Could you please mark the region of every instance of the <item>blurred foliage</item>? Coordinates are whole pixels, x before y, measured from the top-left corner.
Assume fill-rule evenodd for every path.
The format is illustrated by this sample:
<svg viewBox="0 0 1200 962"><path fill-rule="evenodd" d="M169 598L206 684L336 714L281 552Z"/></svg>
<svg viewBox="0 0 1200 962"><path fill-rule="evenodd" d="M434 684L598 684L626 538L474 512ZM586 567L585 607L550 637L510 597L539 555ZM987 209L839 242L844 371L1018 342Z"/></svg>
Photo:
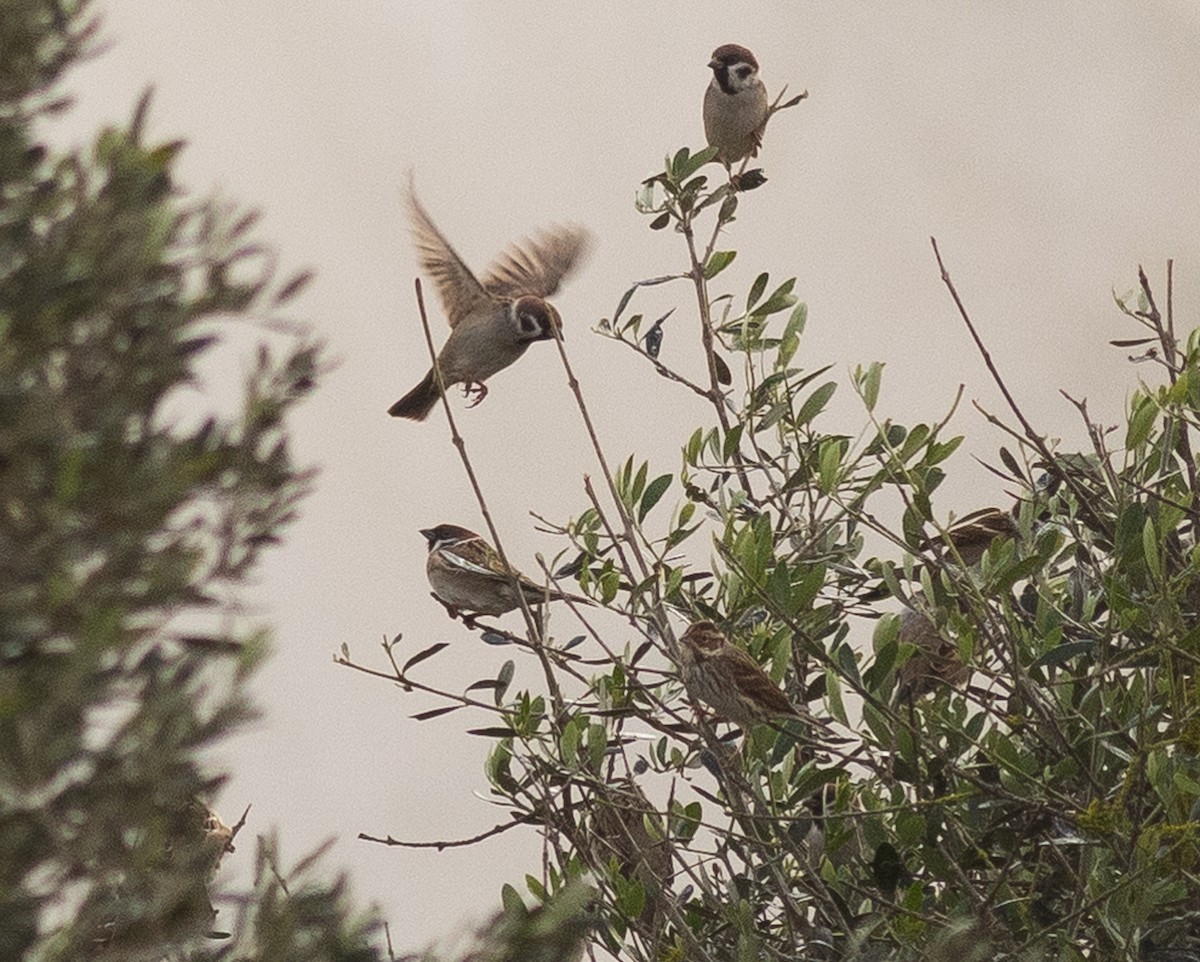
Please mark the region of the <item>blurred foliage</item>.
<svg viewBox="0 0 1200 962"><path fill-rule="evenodd" d="M474 733L495 742L485 770L497 804L544 835L546 857L524 886L539 904L585 877L598 887L593 941L619 959L675 960L1200 959L1200 720L1195 670L1200 656L1200 510L1192 435L1200 424L1200 334L1176 338L1172 304L1161 314L1146 276L1117 306L1144 331L1116 347L1144 346L1140 360L1159 376L1133 390L1124 433L1100 426L1076 403L1091 445L1084 451L1059 450L1013 406L1006 416L983 412L1004 440L989 466L1012 500L988 511L948 518L936 498L962 439L947 430L957 399L938 420L906 426L882 415L884 364L868 363L848 378L863 420L853 437L822 428L839 379L799 363L807 314L793 279L757 274L747 290L713 291L737 256L715 245L769 186L747 199L722 178L710 185L712 153L681 150L641 187L636 202L654 230L674 229L686 251L687 268L633 284L598 330L707 405L705 422L680 436L681 467L627 460L607 475L612 504L597 498L556 530L568 543L557 568L621 619L584 612L587 634L560 641L534 624L520 643L538 658L549 682L543 690L512 687L512 664L467 689L492 689L498 706ZM757 726L738 749L721 721L698 711L677 677L677 637L687 621L713 619L818 719L810 728ZM696 304L648 321L632 307L645 286L689 285ZM694 380L677 361L698 348L707 374ZM443 691L448 708L420 713L421 721L477 702ZM438 690L414 677L391 662L404 687Z"/></svg>
<svg viewBox="0 0 1200 962"><path fill-rule="evenodd" d="M213 201L193 202L176 186L171 169L182 144L145 141L146 97L126 129L104 129L87 152L61 153L41 139L48 115L67 108L55 85L68 66L93 51L98 28L85 3L68 0L0 0L0 541L0 958L35 960L196 958L368 960L370 923L352 918L340 883L320 883L307 860L286 877L275 868L274 843L261 842L256 886L240 896L217 890L211 876L234 835L206 806L223 779L200 763L203 752L250 716L244 684L266 652L267 630L240 614L240 590L266 547L279 540L310 480L290 455L286 423L292 408L313 389L322 366L320 345L278 312L306 277L275 284L270 253L245 238L255 219ZM235 331L258 342L238 400L205 418L197 367L213 354L237 350L219 341Z"/></svg>

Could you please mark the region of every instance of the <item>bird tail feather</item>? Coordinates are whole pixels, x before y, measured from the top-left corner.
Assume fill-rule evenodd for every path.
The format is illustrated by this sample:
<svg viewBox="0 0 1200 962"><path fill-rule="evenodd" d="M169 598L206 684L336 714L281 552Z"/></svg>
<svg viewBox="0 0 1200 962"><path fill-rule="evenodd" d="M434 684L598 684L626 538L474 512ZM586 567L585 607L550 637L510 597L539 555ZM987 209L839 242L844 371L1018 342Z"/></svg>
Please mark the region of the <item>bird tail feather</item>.
<svg viewBox="0 0 1200 962"><path fill-rule="evenodd" d="M388 409L389 416L401 417L419 421L424 420L437 402L440 395L434 370L431 368L423 380L407 394Z"/></svg>

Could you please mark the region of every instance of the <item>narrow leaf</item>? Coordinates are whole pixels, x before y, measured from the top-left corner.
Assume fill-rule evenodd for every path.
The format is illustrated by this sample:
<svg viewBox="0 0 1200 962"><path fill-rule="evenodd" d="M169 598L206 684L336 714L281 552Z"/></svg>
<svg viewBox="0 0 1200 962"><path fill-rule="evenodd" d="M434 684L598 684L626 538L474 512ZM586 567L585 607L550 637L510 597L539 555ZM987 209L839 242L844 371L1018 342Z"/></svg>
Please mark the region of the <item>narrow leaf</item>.
<svg viewBox="0 0 1200 962"><path fill-rule="evenodd" d="M450 643L442 642L438 642L419 652L406 661L402 667L401 674L405 673L411 668L417 664L431 657L447 647Z"/></svg>
<svg viewBox="0 0 1200 962"><path fill-rule="evenodd" d="M704 268L704 277L709 280L713 279L722 271L732 263L738 253L735 249L730 251L714 251L710 257Z"/></svg>
<svg viewBox="0 0 1200 962"><path fill-rule="evenodd" d="M422 721L426 720L453 712L463 707L461 704L455 704L425 711L410 716L413 720Z"/></svg>
<svg viewBox="0 0 1200 962"><path fill-rule="evenodd" d="M647 486L641 501L638 516L639 525L662 497L672 482L672 475L665 474L656 478Z"/></svg>

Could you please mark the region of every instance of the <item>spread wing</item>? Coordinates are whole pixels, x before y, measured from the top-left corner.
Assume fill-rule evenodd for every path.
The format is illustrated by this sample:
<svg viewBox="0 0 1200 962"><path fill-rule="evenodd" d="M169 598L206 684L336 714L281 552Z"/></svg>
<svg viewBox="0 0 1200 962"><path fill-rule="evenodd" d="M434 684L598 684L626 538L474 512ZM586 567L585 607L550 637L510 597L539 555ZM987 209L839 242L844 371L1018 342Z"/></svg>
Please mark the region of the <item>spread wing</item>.
<svg viewBox="0 0 1200 962"><path fill-rule="evenodd" d="M557 291L562 280L580 263L590 244L591 235L587 230L576 225L564 225L541 232L532 239L508 247L489 268L483 280L483 286L492 296L516 298L527 294L547 299Z"/></svg>
<svg viewBox="0 0 1200 962"><path fill-rule="evenodd" d="M454 327L483 301L489 300L489 294L436 227L416 196L411 180L407 194L409 218L415 247L421 267L434 281L450 326Z"/></svg>

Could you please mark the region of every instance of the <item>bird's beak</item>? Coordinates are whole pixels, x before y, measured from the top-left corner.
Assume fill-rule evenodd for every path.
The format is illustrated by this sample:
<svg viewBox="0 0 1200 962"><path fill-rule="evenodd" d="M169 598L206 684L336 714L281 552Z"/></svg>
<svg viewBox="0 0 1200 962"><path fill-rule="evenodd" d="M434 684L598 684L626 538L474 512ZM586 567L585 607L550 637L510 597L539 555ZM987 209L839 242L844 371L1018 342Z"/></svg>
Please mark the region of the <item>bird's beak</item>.
<svg viewBox="0 0 1200 962"><path fill-rule="evenodd" d="M721 62L715 59L713 59L708 63L708 67L715 71L720 65L721 67Z"/></svg>
<svg viewBox="0 0 1200 962"><path fill-rule="evenodd" d="M433 541L433 534L432 529L422 529L418 532L429 541Z"/></svg>

